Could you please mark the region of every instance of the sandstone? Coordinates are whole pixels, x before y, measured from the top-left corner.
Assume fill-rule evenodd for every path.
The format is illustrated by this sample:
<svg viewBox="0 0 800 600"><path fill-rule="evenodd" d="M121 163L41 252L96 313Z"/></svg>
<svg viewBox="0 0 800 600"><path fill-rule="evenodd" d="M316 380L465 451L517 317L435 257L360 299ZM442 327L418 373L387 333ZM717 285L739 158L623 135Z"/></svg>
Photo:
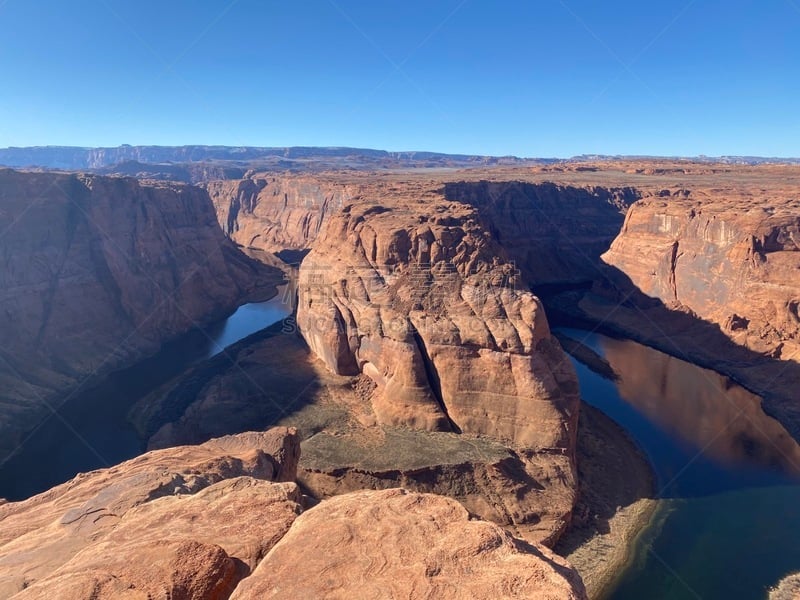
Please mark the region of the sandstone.
<svg viewBox="0 0 800 600"><path fill-rule="evenodd" d="M793 574L785 578L774 588L770 590L769 597L770 600L797 600L800 596L800 574Z"/></svg>
<svg viewBox="0 0 800 600"><path fill-rule="evenodd" d="M567 454L516 448L511 444L467 433L432 432L379 425L370 397L376 386L366 375L355 377L336 375L311 354L299 336L283 333L233 347L219 369L203 375L198 368L142 401L155 414L177 414L181 398L192 396L179 418L150 433L149 446L153 448L204 441L210 437L236 431L249 424L262 428L277 425L296 427L303 442L297 479L307 493L319 499L364 489L406 488L413 491L445 495L461 501L473 514L501 525L526 540L550 544L565 530L575 495L572 458ZM142 412L136 419L159 421Z"/></svg>
<svg viewBox="0 0 800 600"><path fill-rule="evenodd" d="M191 186L141 183L130 179L48 173L25 173L0 169L0 340L0 403L4 408L0 417L0 461L7 456L27 432L59 405L61 399L79 384L156 352L166 340L231 313L253 291L273 292L281 274L246 257L219 231L207 193Z"/></svg>
<svg viewBox="0 0 800 600"><path fill-rule="evenodd" d="M270 552L251 576L243 581L232 596L232 600L275 598L447 598L494 599L499 598L576 599L585 598L585 593L577 575L565 562L542 547L530 545L515 539L495 525L470 519L467 511L455 501L432 495L410 493L404 490L360 492L327 500L299 517L289 532Z"/></svg>
<svg viewBox="0 0 800 600"><path fill-rule="evenodd" d="M332 213L340 209L357 192L348 185L331 185L311 177L277 178L266 174L246 179L210 182L205 186L215 206L218 220L225 234L241 246L274 252L289 250L300 250L308 248L318 234L326 218Z"/></svg>
<svg viewBox="0 0 800 600"><path fill-rule="evenodd" d="M585 598L582 582L570 566L544 548L517 540L495 524L472 520L467 510L452 498L417 494L401 489L336 496L303 513L304 500L294 479L299 456L299 439L294 429L279 428L215 439L198 446L185 446L153 451L109 469L87 473L28 500L0 505L0 596L20 600L57 598L62 599L196 600L275 597L428 597L432 594L469 598Z"/></svg>
<svg viewBox="0 0 800 600"><path fill-rule="evenodd" d="M728 199L705 196L675 197L641 200L630 209L621 233L603 257L604 261L622 271L639 290L670 305L685 305L701 318L717 324L735 342L778 359L800 361L800 200L763 195Z"/></svg>
<svg viewBox="0 0 800 600"><path fill-rule="evenodd" d="M577 186L543 182L509 181L465 181L446 184L443 192L446 198L473 205L530 284L536 287L548 285L590 281L597 277L599 258L618 234L628 207L641 197L641 192L634 187L619 185L602 186L596 185Z"/></svg>
<svg viewBox="0 0 800 600"><path fill-rule="evenodd" d="M112 468L81 475L27 501L0 505L0 593L3 597L36 598L56 595L60 598L84 598L87 590L98 590L98 598L164 596L188 598L226 597L241 577L247 575L288 528L300 510L300 493L294 481L299 455L299 441L294 430L278 429L263 433L249 433L212 440L202 445L151 452Z"/></svg>
<svg viewBox="0 0 800 600"><path fill-rule="evenodd" d="M458 205L444 206L448 219L440 221L430 207L397 206L376 211L370 205L352 205L333 217L300 268L298 325L310 347L335 373L356 375L361 371L375 382L372 403L380 423L429 430L452 430L486 435L536 449L560 449L568 454L574 441L577 412L577 385L572 367L551 335L539 300L525 289L500 248L479 224L471 208Z"/></svg>
<svg viewBox="0 0 800 600"><path fill-rule="evenodd" d="M482 436L501 442L514 453L508 463L470 462L463 470L468 493L442 482L454 477L452 467L431 464L426 476L385 475L392 467L361 473L350 464L332 464L308 476L308 484L324 496L364 487L411 485L415 489L445 493L466 501L477 515L505 526L533 541L553 542L565 528L575 498L574 451L578 412L578 390L573 367L552 335L539 300L525 288L522 280L470 206L452 203L438 205L404 202L385 196L381 205L365 203L349 205L330 218L299 269L297 325L313 353L335 374L366 377L372 385L367 395L378 426ZM354 457L365 451L354 445L342 455ZM475 479L488 482L484 485L469 484Z"/></svg>

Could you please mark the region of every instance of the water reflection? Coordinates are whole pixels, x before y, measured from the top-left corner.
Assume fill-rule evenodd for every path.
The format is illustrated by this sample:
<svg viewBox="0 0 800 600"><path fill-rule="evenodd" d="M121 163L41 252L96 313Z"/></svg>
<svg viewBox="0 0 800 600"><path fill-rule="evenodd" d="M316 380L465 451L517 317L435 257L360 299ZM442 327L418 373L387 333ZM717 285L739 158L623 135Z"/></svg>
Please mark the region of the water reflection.
<svg viewBox="0 0 800 600"><path fill-rule="evenodd" d="M760 398L721 375L627 340L600 338L600 345L603 355L620 377L617 387L620 395L663 430L681 442L703 450L706 457L723 465L765 468L788 474L800 474L800 447L780 423L763 412Z"/></svg>
<svg viewBox="0 0 800 600"><path fill-rule="evenodd" d="M634 561L609 596L615 600L675 600L703 598L766 598L768 589L788 573L800 570L800 553L796 550L800 524L799 447L778 422L762 412L759 398L726 378L628 340L616 340L579 330L560 329L561 333L584 343L606 359L621 378L612 382L574 360L583 399L604 412L622 426L648 456L658 480L659 516L634 549Z"/></svg>

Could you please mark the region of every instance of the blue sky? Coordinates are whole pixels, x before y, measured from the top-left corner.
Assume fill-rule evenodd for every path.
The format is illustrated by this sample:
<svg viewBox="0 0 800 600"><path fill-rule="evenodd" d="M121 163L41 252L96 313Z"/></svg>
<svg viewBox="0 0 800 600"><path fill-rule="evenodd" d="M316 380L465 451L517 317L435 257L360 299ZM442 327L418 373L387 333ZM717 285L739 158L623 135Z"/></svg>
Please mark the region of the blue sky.
<svg viewBox="0 0 800 600"><path fill-rule="evenodd" d="M427 0L159 0L0 0L0 145L116 145L120 144L343 145L391 149L533 156L569 156L582 153L685 155L708 154L800 156L800 0Z"/></svg>

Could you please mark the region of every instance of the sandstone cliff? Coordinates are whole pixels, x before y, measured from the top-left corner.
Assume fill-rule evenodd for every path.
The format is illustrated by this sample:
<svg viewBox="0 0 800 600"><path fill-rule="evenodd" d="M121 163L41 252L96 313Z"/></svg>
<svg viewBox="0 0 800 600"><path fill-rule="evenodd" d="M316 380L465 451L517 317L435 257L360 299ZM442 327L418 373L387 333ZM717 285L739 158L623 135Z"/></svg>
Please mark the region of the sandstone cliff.
<svg viewBox="0 0 800 600"><path fill-rule="evenodd" d="M702 319L715 323L735 342L778 359L800 361L800 200L777 200L766 195L749 198L730 199L679 194L664 198L649 198L634 205L629 212L620 234L603 257L605 262L619 269L645 294L658 298L671 307L687 307Z"/></svg>
<svg viewBox="0 0 800 600"><path fill-rule="evenodd" d="M475 598L586 598L583 586L574 570L546 549L516 540L495 525L470 519L466 510L451 499L402 491L364 492L327 501L303 513L303 499L294 480L300 442L294 430L278 429L263 433L247 433L213 440L203 445L151 452L113 468L82 475L28 501L0 505L0 596L17 600L55 598L63 599L202 600L227 598L380 596L390 598L428 598L431 594Z"/></svg>
<svg viewBox="0 0 800 600"><path fill-rule="evenodd" d="M780 421L796 440L800 440L800 405L797 401L797 390L800 385L800 251L797 242L800 225L800 204L791 193L781 189L697 190L687 192L685 187L652 195L631 207L623 230L603 258L608 266L591 293L579 298L558 298L558 308L601 324L605 328L727 375L762 396L765 410Z"/></svg>
<svg viewBox="0 0 800 600"><path fill-rule="evenodd" d="M310 248L326 220L346 204L364 202L380 204L385 199L415 202L424 197L434 201L471 205L476 210L482 223L523 273L527 283L537 285L592 281L598 276L599 256L606 251L622 225L626 208L642 196L635 188L620 186L573 186L512 180L500 181L467 180L452 182L442 179L396 175L383 177L355 173L347 175L323 174L314 176L257 174L239 181L218 181L205 184L216 207L219 221L225 233L240 245L275 252L287 249L301 250Z"/></svg>
<svg viewBox="0 0 800 600"><path fill-rule="evenodd" d="M220 232L207 193L189 186L143 185L131 179L59 174L24 173L0 169L0 339L4 340L0 352L0 460L15 447L22 433L36 425L65 392L91 375L105 373L156 351L164 341L196 326L227 315L253 291L271 292L279 274L245 257Z"/></svg>
<svg viewBox="0 0 800 600"><path fill-rule="evenodd" d="M364 204L348 206L333 217L300 268L298 324L311 349L336 373L354 375L363 372L377 385L371 399L380 423L432 430L453 430L487 435L530 448L557 450L569 454L574 444L578 396L574 373L551 335L540 301L526 290L503 251L479 224L476 212L462 205L384 207Z"/></svg>
<svg viewBox="0 0 800 600"><path fill-rule="evenodd" d="M487 226L524 275L527 282L535 287L543 285L588 282L597 278L599 258L618 234L628 207L642 196L634 187L575 186L517 181L463 181L444 185L444 194L447 199L469 204L477 209Z"/></svg>
<svg viewBox="0 0 800 600"><path fill-rule="evenodd" d="M241 246L272 252L307 249L319 233L323 223L330 214L338 210L358 192L351 186L331 183L310 177L275 177L267 175L256 175L248 179L210 182L206 187L215 206L219 222L225 234Z"/></svg>
<svg viewBox="0 0 800 600"><path fill-rule="evenodd" d="M332 217L300 267L297 323L311 350L336 374L364 376L370 383L365 392L378 423L385 427L404 427L427 431L448 431L485 436L504 443L513 450L512 467L490 466L498 473L510 467L518 474L508 482L531 481L560 490L550 507L533 485L517 489L514 512L498 511L487 498L477 514L512 527L520 534L553 541L563 529L574 501L574 454L578 407L578 386L570 363L551 335L540 301L527 290L503 251L483 227L474 208L456 203L401 202L386 196L385 206L366 203L348 205ZM328 492L335 483L349 490L357 479L331 474L327 480L315 484ZM538 525L546 514L551 533L541 537L548 528Z"/></svg>

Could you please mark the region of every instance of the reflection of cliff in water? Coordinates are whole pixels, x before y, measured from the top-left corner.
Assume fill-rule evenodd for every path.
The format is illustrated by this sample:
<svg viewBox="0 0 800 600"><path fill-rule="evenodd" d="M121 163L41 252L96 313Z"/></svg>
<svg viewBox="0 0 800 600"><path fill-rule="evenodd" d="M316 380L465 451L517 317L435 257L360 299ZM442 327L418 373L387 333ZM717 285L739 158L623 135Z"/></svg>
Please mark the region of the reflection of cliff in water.
<svg viewBox="0 0 800 600"><path fill-rule="evenodd" d="M728 378L657 351L628 341L603 338L601 344L605 357L621 379L618 383L619 393L625 400L674 437L703 451L707 458L726 466L749 466L773 469L789 474L800 474L800 447L779 422L765 414L762 409L760 398L734 383Z"/></svg>

